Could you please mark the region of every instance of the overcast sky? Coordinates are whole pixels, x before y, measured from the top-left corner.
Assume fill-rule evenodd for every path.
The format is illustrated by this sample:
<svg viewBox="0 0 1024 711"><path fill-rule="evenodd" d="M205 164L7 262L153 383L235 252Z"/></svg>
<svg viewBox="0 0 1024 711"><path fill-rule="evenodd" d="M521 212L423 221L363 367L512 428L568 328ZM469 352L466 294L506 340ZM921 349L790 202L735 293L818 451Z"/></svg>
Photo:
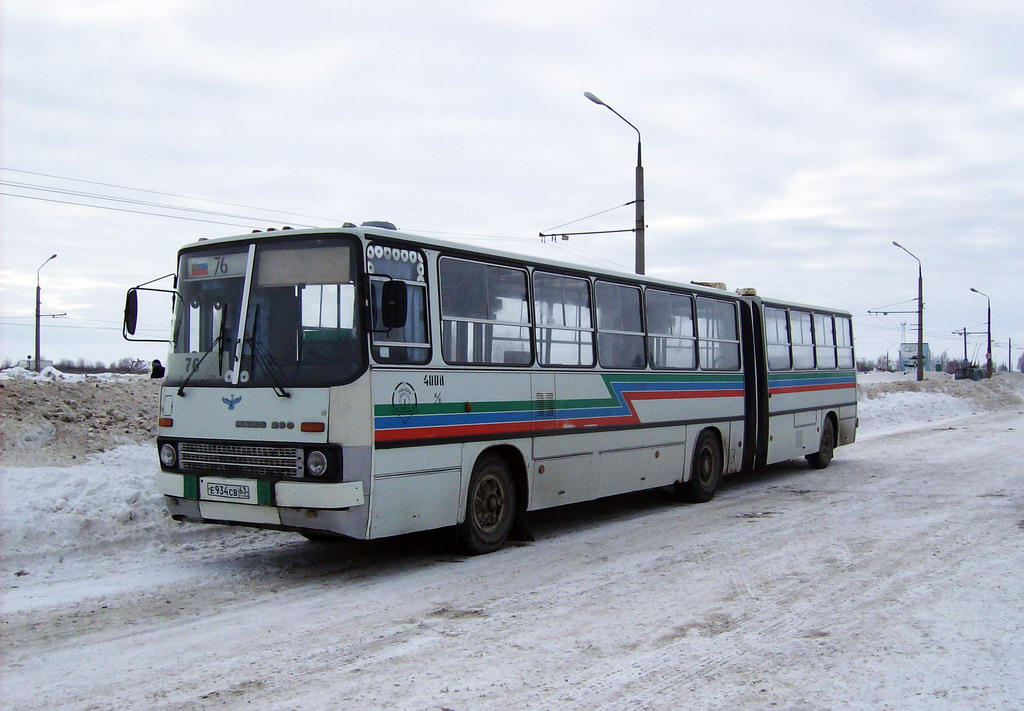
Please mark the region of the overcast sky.
<svg viewBox="0 0 1024 711"><path fill-rule="evenodd" d="M633 200L636 133L610 111L583 98L584 90L599 96L642 131L649 275L681 281L713 280L774 297L852 310L859 357L896 354L904 321L907 340L916 340L916 314L868 315L871 309L916 311L917 262L890 242L896 239L924 263L925 339L936 353L964 354L960 330L985 331L986 301L971 286L991 296L996 362L1005 362L1010 338L1015 363L1024 345L1024 245L1024 4L1017 0L802 2L600 2L420 2L137 0L9 0L0 5L2 118L0 126L0 358L22 359L34 350L34 290L37 268L54 252L59 256L40 271L44 315L42 335L42 357L109 361L126 356L163 358L167 346L127 343L119 335L125 288L174 270L175 249L200 237L226 236L272 225L336 226L344 221L391 220L404 230L629 272L633 266L632 234L587 237L542 244L538 232ZM631 229L633 207L624 207L564 229ZM969 336L969 356L984 359L983 335ZM170 210L152 203L208 210L208 214ZM208 222L138 214L124 210L178 215ZM104 201L82 193L150 203Z"/></svg>

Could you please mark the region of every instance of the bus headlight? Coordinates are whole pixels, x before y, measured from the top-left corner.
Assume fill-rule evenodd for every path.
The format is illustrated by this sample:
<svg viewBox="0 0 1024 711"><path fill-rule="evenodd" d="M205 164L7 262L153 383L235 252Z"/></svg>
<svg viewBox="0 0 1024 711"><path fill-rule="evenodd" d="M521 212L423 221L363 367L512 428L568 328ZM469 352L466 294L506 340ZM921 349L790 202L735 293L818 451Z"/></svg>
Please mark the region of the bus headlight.
<svg viewBox="0 0 1024 711"><path fill-rule="evenodd" d="M165 443L160 447L159 454L161 462L165 467L170 468L176 464L177 458L176 448L171 443Z"/></svg>
<svg viewBox="0 0 1024 711"><path fill-rule="evenodd" d="M327 473L328 467L328 460L325 454L317 449L308 454L306 461L307 472L311 475L317 477L322 477Z"/></svg>

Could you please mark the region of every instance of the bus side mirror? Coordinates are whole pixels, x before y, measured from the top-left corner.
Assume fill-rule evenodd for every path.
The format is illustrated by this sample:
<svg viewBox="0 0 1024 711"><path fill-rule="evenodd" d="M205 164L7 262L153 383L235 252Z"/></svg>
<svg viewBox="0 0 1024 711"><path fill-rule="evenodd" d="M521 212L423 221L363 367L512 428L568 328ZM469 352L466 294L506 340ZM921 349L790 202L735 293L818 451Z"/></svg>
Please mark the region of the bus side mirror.
<svg viewBox="0 0 1024 711"><path fill-rule="evenodd" d="M403 328L407 323L408 300L406 284L402 281L390 280L382 284L381 301L381 324L386 329Z"/></svg>
<svg viewBox="0 0 1024 711"><path fill-rule="evenodd" d="M137 327L138 309L138 296L136 288L128 289L124 312L124 326L125 332L129 335L134 335Z"/></svg>
<svg viewBox="0 0 1024 711"><path fill-rule="evenodd" d="M160 342L167 343L169 339L133 338L138 328L139 302L139 292L149 292L171 294L173 304L174 299L180 299L180 295L173 289L160 289L146 286L154 282L175 275L169 274L131 288L127 291L125 303L122 335L125 340L141 342ZM143 306L149 310L148 300ZM148 295L143 297L149 299Z"/></svg>

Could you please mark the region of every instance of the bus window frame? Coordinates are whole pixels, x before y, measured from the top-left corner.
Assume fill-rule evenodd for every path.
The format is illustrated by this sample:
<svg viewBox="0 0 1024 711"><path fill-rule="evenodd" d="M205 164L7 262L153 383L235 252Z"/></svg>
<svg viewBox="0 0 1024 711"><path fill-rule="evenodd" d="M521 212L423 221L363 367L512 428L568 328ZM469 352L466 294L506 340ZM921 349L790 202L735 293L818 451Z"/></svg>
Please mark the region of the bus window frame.
<svg viewBox="0 0 1024 711"><path fill-rule="evenodd" d="M744 363L742 349L742 342L740 330L738 300L725 299L709 294L696 294L695 309L697 340L697 361L699 370L710 372L744 372ZM722 304L727 304L731 307L733 327L736 339L729 339L705 337L700 336L701 300ZM726 343L735 345L737 365L733 367L723 367L705 366L701 355L702 345L706 342L710 344Z"/></svg>
<svg viewBox="0 0 1024 711"><path fill-rule="evenodd" d="M600 368L606 370L645 370L648 366L646 316L646 303L644 297L643 283L624 283L608 279L599 278L594 280L594 302L597 358L597 362ZM602 329L600 323L600 289L602 285L633 290L637 293L637 301L640 331L629 331L617 329ZM602 361L603 351L601 344L601 334L617 337L640 337L641 347L639 365L607 365Z"/></svg>
<svg viewBox="0 0 1024 711"><path fill-rule="evenodd" d="M373 363L381 365L422 367L429 364L434 358L434 337L431 320L431 302L428 261L429 257L421 247L406 243L398 242L378 235L368 234L364 249L364 269L367 283L366 296L368 305L369 333L368 353ZM410 285L423 288L423 314L426 343L376 341L376 336L381 332L376 329L378 313L373 290L373 282L389 280L404 282L408 289ZM370 261L384 258L375 253L371 258L369 251L388 249L417 254L420 259L414 263L422 265L420 279L415 281L409 278L399 277L377 271L376 263ZM392 360L381 358L378 351L382 348L424 349L428 352L424 360ZM413 315L411 311L413 302L411 298L408 302L407 320ZM371 262L374 268L370 269Z"/></svg>
<svg viewBox="0 0 1024 711"><path fill-rule="evenodd" d="M767 365L769 372L780 372L793 370L792 345L792 337L790 321L790 313L788 308L777 306L765 305L763 319L765 325L768 321L768 310L783 314L785 334L784 335L785 341L777 342L769 341L767 337L768 332L767 327L763 328L765 335L766 357ZM773 365L771 358L771 347L784 348L787 360L785 366Z"/></svg>
<svg viewBox="0 0 1024 711"><path fill-rule="evenodd" d="M592 280L586 277L547 269L533 269L530 275L529 285L531 290L530 299L532 311L532 345L536 362L541 368L558 369L590 370L598 366L598 339L595 286ZM536 278L539 274L544 277L557 277L563 279L570 279L581 282L586 286L590 319L590 328L566 326L553 326L541 324L537 306L538 304ZM590 334L589 350L591 357L590 364L568 364L544 362L541 357L542 348L539 334L544 329L555 331L571 331Z"/></svg>
<svg viewBox="0 0 1024 711"><path fill-rule="evenodd" d="M834 370L838 369L838 357L836 339L835 314L816 311L812 313L812 320L813 338L815 350L815 359L816 367L820 370ZM826 323L831 325L831 329L826 332L831 334L831 343L821 344L818 339L819 329L819 319L827 319ZM822 365L820 354L823 352L831 351L831 364Z"/></svg>
<svg viewBox="0 0 1024 711"><path fill-rule="evenodd" d="M792 370L799 371L816 370L817 362L815 349L813 312L804 309L792 308L789 310L790 326L790 339ZM810 341L797 343L796 338L795 315L807 316L808 326L807 335ZM798 348L802 351L810 351L810 364L806 365L802 363L798 364L797 352Z"/></svg>
<svg viewBox="0 0 1024 711"><path fill-rule="evenodd" d="M690 372L699 370L699 360L698 356L699 342L697 331L696 302L694 294L686 292L654 287L644 289L643 311L646 328L645 330L647 346L648 365L651 370L664 371L681 371ZM691 334L686 336L662 333L656 333L651 329L650 306L650 294L665 295L669 297L683 297L689 302ZM656 365L654 361L655 350L652 339L670 339L680 341L688 341L691 347L693 367ZM673 313L670 309L669 313L670 319Z"/></svg>
<svg viewBox="0 0 1024 711"><path fill-rule="evenodd" d="M505 367L524 368L532 366L536 362L534 330L534 318L532 300L530 272L524 266L498 263L479 258L442 254L437 257L437 286L439 302L437 312L441 331L439 337L441 357L448 366L498 368ZM502 269L520 273L523 277L524 298L523 302L526 307L526 322L485 319L445 315L445 302L444 263L447 261L475 264L487 268ZM464 323L497 326L505 326L526 329L525 341L530 349L526 354L530 357L523 362L495 361L450 360L447 352L447 340L446 323ZM510 351L515 354L520 351Z"/></svg>
<svg viewBox="0 0 1024 711"><path fill-rule="evenodd" d="M850 369L854 368L856 364L852 316L844 314L834 314L834 319L836 331L836 351L837 369ZM843 333L848 342L840 341L840 323L846 324ZM848 362L843 358L842 355L848 355Z"/></svg>

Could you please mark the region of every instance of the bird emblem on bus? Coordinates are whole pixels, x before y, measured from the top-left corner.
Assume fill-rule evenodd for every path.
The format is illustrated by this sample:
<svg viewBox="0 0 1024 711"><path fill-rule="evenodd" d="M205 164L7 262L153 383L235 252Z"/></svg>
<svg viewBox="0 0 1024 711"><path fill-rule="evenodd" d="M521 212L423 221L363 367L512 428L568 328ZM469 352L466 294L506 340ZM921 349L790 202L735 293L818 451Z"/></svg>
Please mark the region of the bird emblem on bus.
<svg viewBox="0 0 1024 711"><path fill-rule="evenodd" d="M222 402L228 406L228 410L234 410L235 406L242 400L242 396L235 397L234 396L230 397L222 397Z"/></svg>

